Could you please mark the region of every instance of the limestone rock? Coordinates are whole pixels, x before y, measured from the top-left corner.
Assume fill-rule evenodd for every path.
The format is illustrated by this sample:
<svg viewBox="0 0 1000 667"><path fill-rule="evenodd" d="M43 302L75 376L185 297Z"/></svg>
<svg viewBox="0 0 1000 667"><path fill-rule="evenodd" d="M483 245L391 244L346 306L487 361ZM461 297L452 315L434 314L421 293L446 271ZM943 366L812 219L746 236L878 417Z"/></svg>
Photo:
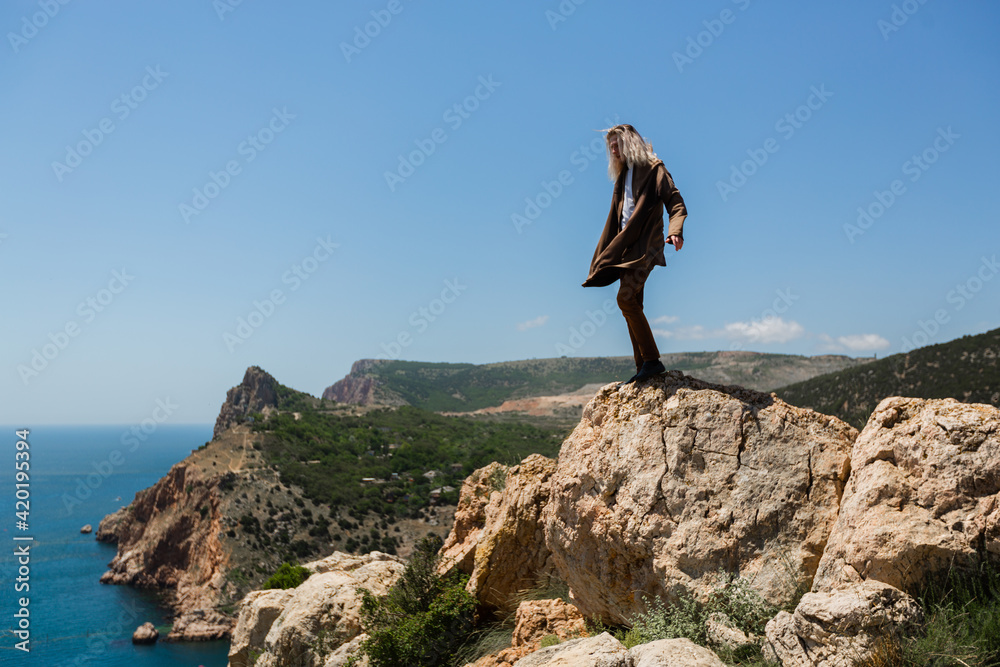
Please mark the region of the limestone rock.
<svg viewBox="0 0 1000 667"><path fill-rule="evenodd" d="M361 644L370 636L364 633L357 636L353 639L343 644L327 657L323 667L345 667L353 656L357 656L360 650ZM354 667L369 667L369 660L367 655L360 657L354 665Z"/></svg>
<svg viewBox="0 0 1000 667"><path fill-rule="evenodd" d="M93 530L93 529L91 524L85 524L85 525L81 527L80 532L82 534L90 534Z"/></svg>
<svg viewBox="0 0 1000 667"><path fill-rule="evenodd" d="M524 601L519 604L515 618L515 627L512 638L512 646L516 648L527 647L531 651L536 650L541 639L546 636L555 635L562 641L586 635L586 628L583 616L576 607L560 599L546 600Z"/></svg>
<svg viewBox="0 0 1000 667"><path fill-rule="evenodd" d="M454 524L440 551L439 573L444 574L456 570L471 575L474 565L476 548L486 520L486 507L491 501L492 494L496 493L498 505L502 486L505 486L508 472L507 467L496 462L473 472L463 483L455 513Z"/></svg>
<svg viewBox="0 0 1000 667"><path fill-rule="evenodd" d="M545 510L546 541L559 575L569 584L577 606L585 616L596 615L618 624L645 610L643 595L675 600L684 589L704 597L720 567L753 579L755 589L774 605L787 603L797 583L811 581L838 513L840 499L850 468L849 452L858 431L838 419L786 404L776 397L734 386L713 385L674 371L641 384L604 386L587 406L581 422L563 444L550 485L551 500Z"/></svg>
<svg viewBox="0 0 1000 667"><path fill-rule="evenodd" d="M912 593L929 574L974 561L978 550L1000 557L1000 409L989 405L960 403L952 399L922 399L891 397L881 401L855 443L852 455L853 469L841 505L841 511L820 564L813 590L828 590L852 582L874 579Z"/></svg>
<svg viewBox="0 0 1000 667"><path fill-rule="evenodd" d="M213 439L218 438L221 433L234 424L242 423L250 414L257 412L266 412L277 407L278 403L277 388L278 384L276 379L259 367L253 366L248 368L241 384L229 390L216 421L213 432Z"/></svg>
<svg viewBox="0 0 1000 667"><path fill-rule="evenodd" d="M909 627L922 622L922 612L918 604L908 594L874 579L839 590L821 593L806 593L792 614L781 612L767 624L766 635L771 649L784 667L853 667L856 661L866 658L880 637L886 634L905 632Z"/></svg>
<svg viewBox="0 0 1000 667"><path fill-rule="evenodd" d="M151 644L155 644L159 636L158 630L156 628L151 622L146 622L135 630L132 636L132 643L140 645Z"/></svg>
<svg viewBox="0 0 1000 667"><path fill-rule="evenodd" d="M515 627L512 634L511 646L492 655L484 657L471 664L475 667L490 667L514 664L526 656L539 650L543 638L554 635L562 642L587 636L585 622L578 609L560 599L545 600L521 601L515 613Z"/></svg>
<svg viewBox="0 0 1000 667"><path fill-rule="evenodd" d="M403 560L377 551L362 556L337 552L328 557L305 565L313 574L296 588L283 591L258 591L247 595L242 604L232 639L229 658L231 667L321 667L336 655L346 660L348 656L343 652L336 654L339 648L359 635L361 598L356 589L365 588L375 595L385 595L404 569ZM254 663L252 656L259 656Z"/></svg>
<svg viewBox="0 0 1000 667"><path fill-rule="evenodd" d="M688 639L663 639L636 646L631 649L632 667L725 667L725 663L713 652L706 648L699 646Z"/></svg>
<svg viewBox="0 0 1000 667"><path fill-rule="evenodd" d="M229 667L249 667L253 664L252 655L262 650L267 635L275 621L284 609L289 600L294 596L294 589L272 589L252 591L241 600L238 619L232 634L229 651Z"/></svg>
<svg viewBox="0 0 1000 667"><path fill-rule="evenodd" d="M556 468L556 462L536 453L510 469L502 493L491 495L491 502L484 508L485 520L476 545L473 569L468 586L469 592L476 596L482 604L493 607L500 607L508 603L517 592L534 586L539 578L553 571L550 553L546 545L542 511L549 499L550 490L549 479Z"/></svg>
<svg viewBox="0 0 1000 667"><path fill-rule="evenodd" d="M743 646L759 643L759 638L755 636L750 636L734 626L724 614L714 613L709 616L706 622L706 631L709 643L714 646L721 646L732 650L736 650Z"/></svg>
<svg viewBox="0 0 1000 667"><path fill-rule="evenodd" d="M632 667L632 660L628 650L616 639L608 633L603 633L598 636L572 640L539 650L518 661L516 667Z"/></svg>

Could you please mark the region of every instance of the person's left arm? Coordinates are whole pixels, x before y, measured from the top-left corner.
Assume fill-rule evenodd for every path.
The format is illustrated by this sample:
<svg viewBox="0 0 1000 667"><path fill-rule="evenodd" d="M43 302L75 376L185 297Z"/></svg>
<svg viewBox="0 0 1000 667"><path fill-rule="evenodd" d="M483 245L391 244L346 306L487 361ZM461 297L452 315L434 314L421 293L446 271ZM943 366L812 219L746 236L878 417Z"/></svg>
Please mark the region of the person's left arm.
<svg viewBox="0 0 1000 667"><path fill-rule="evenodd" d="M676 250L680 250L683 244L683 227L687 214L686 206L668 170L662 165L657 168L656 181L656 191L658 197L666 208L669 218L667 237L667 243L673 244Z"/></svg>

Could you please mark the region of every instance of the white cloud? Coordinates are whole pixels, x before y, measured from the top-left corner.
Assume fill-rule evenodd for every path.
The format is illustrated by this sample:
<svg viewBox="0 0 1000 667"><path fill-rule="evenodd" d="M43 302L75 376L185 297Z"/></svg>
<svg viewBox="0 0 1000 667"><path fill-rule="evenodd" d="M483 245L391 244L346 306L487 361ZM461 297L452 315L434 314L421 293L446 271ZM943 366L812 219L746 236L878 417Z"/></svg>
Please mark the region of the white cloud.
<svg viewBox="0 0 1000 667"><path fill-rule="evenodd" d="M517 331L525 331L532 328L543 326L550 317L547 315L543 315L531 320L516 324Z"/></svg>
<svg viewBox="0 0 1000 667"><path fill-rule="evenodd" d="M658 317L650 322L653 324L672 324L680 319L678 316L668 316L666 315Z"/></svg>
<svg viewBox="0 0 1000 667"><path fill-rule="evenodd" d="M890 342L884 338L876 334L856 334L858 335L841 336L836 339L839 344L851 351L867 351L887 349L890 346Z"/></svg>
<svg viewBox="0 0 1000 667"><path fill-rule="evenodd" d="M715 337L718 332L714 332L707 330L701 325L694 325L692 326L680 327L673 330L657 329L652 329L653 335L665 338L673 338L679 340L700 340Z"/></svg>
<svg viewBox="0 0 1000 667"><path fill-rule="evenodd" d="M737 322L726 324L724 330L725 334L729 337L755 343L785 343L801 337L806 333L804 328L798 323L794 321L786 321L779 317L771 317L760 320L753 320L749 322Z"/></svg>

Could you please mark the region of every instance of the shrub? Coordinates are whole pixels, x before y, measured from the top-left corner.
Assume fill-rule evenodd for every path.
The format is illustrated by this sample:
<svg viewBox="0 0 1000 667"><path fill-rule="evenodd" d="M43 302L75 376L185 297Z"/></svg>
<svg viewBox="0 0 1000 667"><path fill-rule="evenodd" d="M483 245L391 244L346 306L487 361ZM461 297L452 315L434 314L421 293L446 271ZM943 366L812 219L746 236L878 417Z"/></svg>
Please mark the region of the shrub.
<svg viewBox="0 0 1000 667"><path fill-rule="evenodd" d="M308 569L285 561L272 576L262 585L262 589L284 589L295 588L305 581L311 574Z"/></svg>
<svg viewBox="0 0 1000 667"><path fill-rule="evenodd" d="M417 544L412 558L399 579L386 596L378 597L361 588L362 598L361 618L363 630L370 635L361 645L361 652L368 656L372 667L399 667L447 665L472 631L476 601L465 589L467 576L442 577L436 574L441 538L428 535Z"/></svg>

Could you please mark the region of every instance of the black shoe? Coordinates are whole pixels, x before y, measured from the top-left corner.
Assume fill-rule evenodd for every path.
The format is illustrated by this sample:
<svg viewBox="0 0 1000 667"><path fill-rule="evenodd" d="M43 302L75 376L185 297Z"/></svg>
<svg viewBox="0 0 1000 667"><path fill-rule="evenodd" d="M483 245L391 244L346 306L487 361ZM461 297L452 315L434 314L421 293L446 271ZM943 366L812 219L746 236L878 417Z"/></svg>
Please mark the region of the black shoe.
<svg viewBox="0 0 1000 667"><path fill-rule="evenodd" d="M634 382L637 378L638 376L638 372L637 374L632 376L632 377L625 381L620 382L617 386L619 388L623 386Z"/></svg>
<svg viewBox="0 0 1000 667"><path fill-rule="evenodd" d="M637 374L629 381L639 382L656 376L662 373L666 372L666 368L659 359L652 361L645 361Z"/></svg>

